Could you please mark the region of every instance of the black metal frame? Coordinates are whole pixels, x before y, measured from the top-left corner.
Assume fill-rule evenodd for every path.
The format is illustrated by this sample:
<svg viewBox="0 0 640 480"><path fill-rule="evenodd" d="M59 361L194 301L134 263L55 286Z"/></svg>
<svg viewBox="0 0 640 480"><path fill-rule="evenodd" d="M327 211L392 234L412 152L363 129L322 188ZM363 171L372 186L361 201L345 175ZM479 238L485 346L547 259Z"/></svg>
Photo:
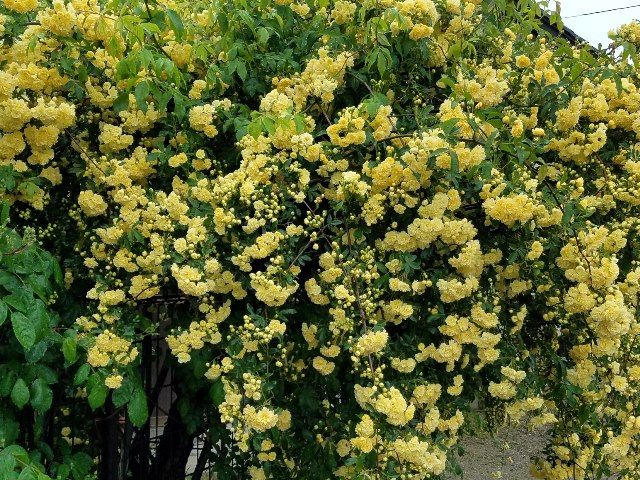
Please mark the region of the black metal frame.
<svg viewBox="0 0 640 480"><path fill-rule="evenodd" d="M212 466L210 462L211 444L205 435L196 435L190 457L195 457L196 461L191 471L186 464L183 476L168 478L156 456L159 447L163 441L165 446L173 443L174 428L165 428L169 422L170 417L174 415L172 425L179 425L180 421L175 418L175 413L171 407L177 397L171 368L166 360L168 353L165 331L169 326L173 312L178 304L186 302L183 297L161 297L152 299L140 307L139 313L151 319L154 325L158 325L159 335L145 335L140 342L140 374L148 402L149 417L143 426L137 428L130 422L125 408L117 409L113 405L110 394L105 404L103 417L99 420L97 433L100 438L100 449L99 476L101 480L210 480L212 472ZM162 323L160 313L163 309L170 312L168 322ZM163 399L168 400L168 406L161 403Z"/></svg>

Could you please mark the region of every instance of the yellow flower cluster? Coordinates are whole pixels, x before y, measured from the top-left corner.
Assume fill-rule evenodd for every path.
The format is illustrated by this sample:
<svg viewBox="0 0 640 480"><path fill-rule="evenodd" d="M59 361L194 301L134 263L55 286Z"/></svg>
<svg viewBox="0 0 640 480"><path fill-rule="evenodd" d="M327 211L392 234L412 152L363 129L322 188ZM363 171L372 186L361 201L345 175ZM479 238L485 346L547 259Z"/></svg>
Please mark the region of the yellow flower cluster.
<svg viewBox="0 0 640 480"><path fill-rule="evenodd" d="M3 4L7 9L12 10L18 13L25 13L31 11L36 10L38 4L38 0L3 0Z"/></svg>
<svg viewBox="0 0 640 480"><path fill-rule="evenodd" d="M108 330L105 330L96 337L94 342L88 352L87 361L92 367L110 367L114 370L127 365L134 361L138 355L138 351L136 347L132 347L131 342L116 335ZM122 381L123 377L117 374L114 374L107 377L105 381L105 385L110 388L114 389L119 387Z"/></svg>
<svg viewBox="0 0 640 480"><path fill-rule="evenodd" d="M78 199L78 204L84 213L88 216L97 216L105 213L108 207L107 203L104 200L101 195L95 193L89 190L80 192Z"/></svg>
<svg viewBox="0 0 640 480"><path fill-rule="evenodd" d="M386 345L388 340L388 335L386 331L376 331L367 333L358 339L353 352L357 355L368 355L377 353L382 351Z"/></svg>
<svg viewBox="0 0 640 480"><path fill-rule="evenodd" d="M31 59L20 50L26 46L20 44L3 50L3 57L6 64L0 75L0 161L0 166L9 165L24 181L12 192L7 195L8 201L22 201L42 211L48 199L47 186L55 186L63 183L59 160L54 157L54 147L76 120L75 108L57 95L67 81L56 69L44 66L42 60L44 47L37 47ZM37 6L37 2L25 1L16 2L8 1L4 4L9 9L22 13L34 10ZM39 30L33 27L25 32L23 42L36 38ZM35 176L47 180L44 184L32 181Z"/></svg>
<svg viewBox="0 0 640 480"><path fill-rule="evenodd" d="M619 38L632 44L636 45L640 45L640 23L636 20L621 26L616 30L609 33L610 37L614 39Z"/></svg>
<svg viewBox="0 0 640 480"><path fill-rule="evenodd" d="M327 133L332 143L341 147L346 147L353 145L362 144L366 139L366 134L363 129L365 122L365 118L361 116L356 108L349 108L341 113L339 121L327 128Z"/></svg>
<svg viewBox="0 0 640 480"><path fill-rule="evenodd" d="M218 134L218 130L214 124L214 121L219 113L219 111L229 110L232 105L230 100L225 99L223 100L216 100L209 104L193 107L189 112L189 125L196 131L204 133L207 137L212 138Z"/></svg>
<svg viewBox="0 0 640 480"><path fill-rule="evenodd" d="M341 52L335 57L330 56L329 49L322 48L317 51L317 58L311 59L307 64L303 72L290 78L273 78L273 84L279 92L284 93L293 100L298 109L303 109L310 97L320 98L325 103L333 102L335 90L343 84L346 70L354 65L354 54L347 52Z"/></svg>
<svg viewBox="0 0 640 480"><path fill-rule="evenodd" d="M353 18L357 8L357 4L349 1L339 0L335 2L335 3L331 12L331 16L337 24L341 25L350 22Z"/></svg>

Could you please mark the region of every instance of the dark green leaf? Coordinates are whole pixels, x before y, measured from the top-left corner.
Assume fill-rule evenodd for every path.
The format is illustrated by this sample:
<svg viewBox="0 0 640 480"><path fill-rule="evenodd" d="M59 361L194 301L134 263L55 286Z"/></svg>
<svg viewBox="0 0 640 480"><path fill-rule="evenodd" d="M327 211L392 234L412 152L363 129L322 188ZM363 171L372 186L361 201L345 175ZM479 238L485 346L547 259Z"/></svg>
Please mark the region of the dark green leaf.
<svg viewBox="0 0 640 480"><path fill-rule="evenodd" d="M7 296L3 299L5 303L17 310L23 313L27 313L32 307L34 302L34 298L32 293L27 289L23 288L18 290Z"/></svg>
<svg viewBox="0 0 640 480"><path fill-rule="evenodd" d="M176 37L179 41L182 37L184 32L184 26L182 21L179 15L173 10L167 9L166 13L171 27L176 34Z"/></svg>
<svg viewBox="0 0 640 480"><path fill-rule="evenodd" d="M5 322L8 315L8 308L6 304L2 301L0 301L0 325L1 325Z"/></svg>
<svg viewBox="0 0 640 480"><path fill-rule="evenodd" d="M9 368L7 365L2 365L0 368L0 396L5 397L9 395L14 384L17 376L14 370Z"/></svg>
<svg viewBox="0 0 640 480"><path fill-rule="evenodd" d="M7 223L9 216L9 204L7 201L3 201L0 208L0 225L4 225Z"/></svg>
<svg viewBox="0 0 640 480"><path fill-rule="evenodd" d="M24 349L27 349L34 345L36 337L36 331L35 326L30 319L20 312L11 312L11 320L15 336Z"/></svg>
<svg viewBox="0 0 640 480"><path fill-rule="evenodd" d="M237 63L236 68L236 72L240 78L241 80L245 81L247 77L247 70L245 62L239 60Z"/></svg>
<svg viewBox="0 0 640 480"><path fill-rule="evenodd" d="M30 397L29 390L25 381L21 378L19 378L14 385L11 394L11 398L13 402L18 408L18 409L22 409L28 402Z"/></svg>
<svg viewBox="0 0 640 480"><path fill-rule="evenodd" d="M384 34L380 33L379 32L376 36L378 43L386 47L391 47L391 45L388 39Z"/></svg>
<svg viewBox="0 0 640 480"><path fill-rule="evenodd" d="M113 391L112 396L112 400L115 407L118 408L124 405L129 402L133 393L134 389L132 382L125 379L122 384L119 388Z"/></svg>
<svg viewBox="0 0 640 480"><path fill-rule="evenodd" d="M29 364L34 364L41 360L47 350L48 346L46 341L41 341L36 343L30 348L25 351L25 358Z"/></svg>
<svg viewBox="0 0 640 480"><path fill-rule="evenodd" d="M14 473L17 461L15 457L9 453L6 453L6 450L3 450L0 454L0 478L5 479L9 479ZM0 431L3 429L0 427Z"/></svg>
<svg viewBox="0 0 640 480"><path fill-rule="evenodd" d="M90 365L85 363L78 369L74 377L74 384L77 386L82 384L86 381L88 377L90 372Z"/></svg>
<svg viewBox="0 0 640 480"><path fill-rule="evenodd" d="M113 104L113 108L116 114L122 111L127 110L129 103L129 94L127 93L122 93L121 95L117 97Z"/></svg>
<svg viewBox="0 0 640 480"><path fill-rule="evenodd" d="M55 283L60 287L63 283L64 277L61 269L60 266L57 261L52 261L51 264L51 269Z"/></svg>
<svg viewBox="0 0 640 480"><path fill-rule="evenodd" d="M27 315L35 330L37 339L41 339L46 337L51 333L49 321L51 314L46 305L42 300L36 299L32 308L27 314Z"/></svg>
<svg viewBox="0 0 640 480"><path fill-rule="evenodd" d="M392 61L389 50L386 48L380 48L380 51L377 57L377 61L376 65L379 73L381 77L385 75L383 74L388 70L392 63Z"/></svg>
<svg viewBox="0 0 640 480"><path fill-rule="evenodd" d="M224 386L221 380L217 379L213 384L210 389L210 396L215 406L219 406L223 402L225 397Z"/></svg>
<svg viewBox="0 0 640 480"><path fill-rule="evenodd" d="M30 466L28 467L23 469L19 476L17 480L38 480L37 475L37 470Z"/></svg>
<svg viewBox="0 0 640 480"><path fill-rule="evenodd" d="M133 425L140 427L146 422L148 415L148 410L146 394L142 388L136 388L132 395L127 408L128 415Z"/></svg>
<svg viewBox="0 0 640 480"><path fill-rule="evenodd" d="M79 480L83 480L91 477L90 474L91 470L94 468L93 459L87 453L83 452L76 452L72 457L72 468L73 478Z"/></svg>
<svg viewBox="0 0 640 480"><path fill-rule="evenodd" d="M102 406L106 399L109 390L103 382L95 382L90 390L88 397L88 401L91 408L94 410Z"/></svg>
<svg viewBox="0 0 640 480"><path fill-rule="evenodd" d="M10 414L0 414L0 437L5 445L10 444L16 441L20 433L20 425L18 421ZM3 450L0 456L3 456L6 450ZM5 478L0 475L0 478Z"/></svg>
<svg viewBox="0 0 640 480"><path fill-rule="evenodd" d="M62 351L65 358L69 363L73 363L77 358L77 340L72 337L68 337L63 340L62 347Z"/></svg>
<svg viewBox="0 0 640 480"><path fill-rule="evenodd" d="M53 395L51 388L47 385L46 381L41 378L38 378L31 383L31 394L30 403L36 411L43 413L48 410L51 406Z"/></svg>
<svg viewBox="0 0 640 480"><path fill-rule="evenodd" d="M144 81L137 84L134 91L134 94L138 108L144 112L148 111L147 110L147 97L149 93L150 89L148 81Z"/></svg>
<svg viewBox="0 0 640 480"><path fill-rule="evenodd" d="M565 206L565 207L562 219L562 224L564 225L568 225L573 217L574 209L574 203L570 202L568 202Z"/></svg>
<svg viewBox="0 0 640 480"><path fill-rule="evenodd" d="M258 43L263 44L267 43L268 40L270 36L269 32L266 28L262 27L261 27L257 29L256 36Z"/></svg>

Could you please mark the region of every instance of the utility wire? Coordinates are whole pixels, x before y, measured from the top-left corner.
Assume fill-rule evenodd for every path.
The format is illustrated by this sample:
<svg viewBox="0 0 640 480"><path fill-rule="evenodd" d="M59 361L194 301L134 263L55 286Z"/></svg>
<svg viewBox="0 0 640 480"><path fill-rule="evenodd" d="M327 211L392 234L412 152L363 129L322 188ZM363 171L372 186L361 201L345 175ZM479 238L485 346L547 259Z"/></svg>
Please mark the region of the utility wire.
<svg viewBox="0 0 640 480"><path fill-rule="evenodd" d="M563 18L573 18L592 15L611 12L616 11L623 10L640 7L640 4L635 4L637 5L632 5L624 7L620 7L606 10L592 12L575 15L569 16Z"/></svg>

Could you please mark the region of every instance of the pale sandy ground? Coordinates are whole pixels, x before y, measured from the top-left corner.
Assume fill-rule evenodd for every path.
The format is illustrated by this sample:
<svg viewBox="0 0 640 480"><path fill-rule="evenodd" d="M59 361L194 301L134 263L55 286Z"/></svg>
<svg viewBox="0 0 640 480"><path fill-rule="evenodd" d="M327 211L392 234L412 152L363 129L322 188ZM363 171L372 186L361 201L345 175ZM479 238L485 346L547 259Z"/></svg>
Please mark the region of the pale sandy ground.
<svg viewBox="0 0 640 480"><path fill-rule="evenodd" d="M498 478L505 480L528 480L533 479L529 472L530 458L539 456L546 440L544 431L530 432L523 428L504 428L493 437L487 434L475 437L466 437L461 442L465 450L464 456L455 456L463 470L463 475L456 475L449 473L443 476L445 480L491 480ZM619 477L615 475L608 480L614 480Z"/></svg>
<svg viewBox="0 0 640 480"><path fill-rule="evenodd" d="M445 475L445 480L488 480L496 478L501 478L505 480L528 480L534 477L529 474L530 457L538 455L545 443L545 437L543 432L529 432L525 429L505 428L492 437L487 434L475 437L467 437L460 441L465 451L462 456L456 456L464 473L460 476L452 474Z"/></svg>

